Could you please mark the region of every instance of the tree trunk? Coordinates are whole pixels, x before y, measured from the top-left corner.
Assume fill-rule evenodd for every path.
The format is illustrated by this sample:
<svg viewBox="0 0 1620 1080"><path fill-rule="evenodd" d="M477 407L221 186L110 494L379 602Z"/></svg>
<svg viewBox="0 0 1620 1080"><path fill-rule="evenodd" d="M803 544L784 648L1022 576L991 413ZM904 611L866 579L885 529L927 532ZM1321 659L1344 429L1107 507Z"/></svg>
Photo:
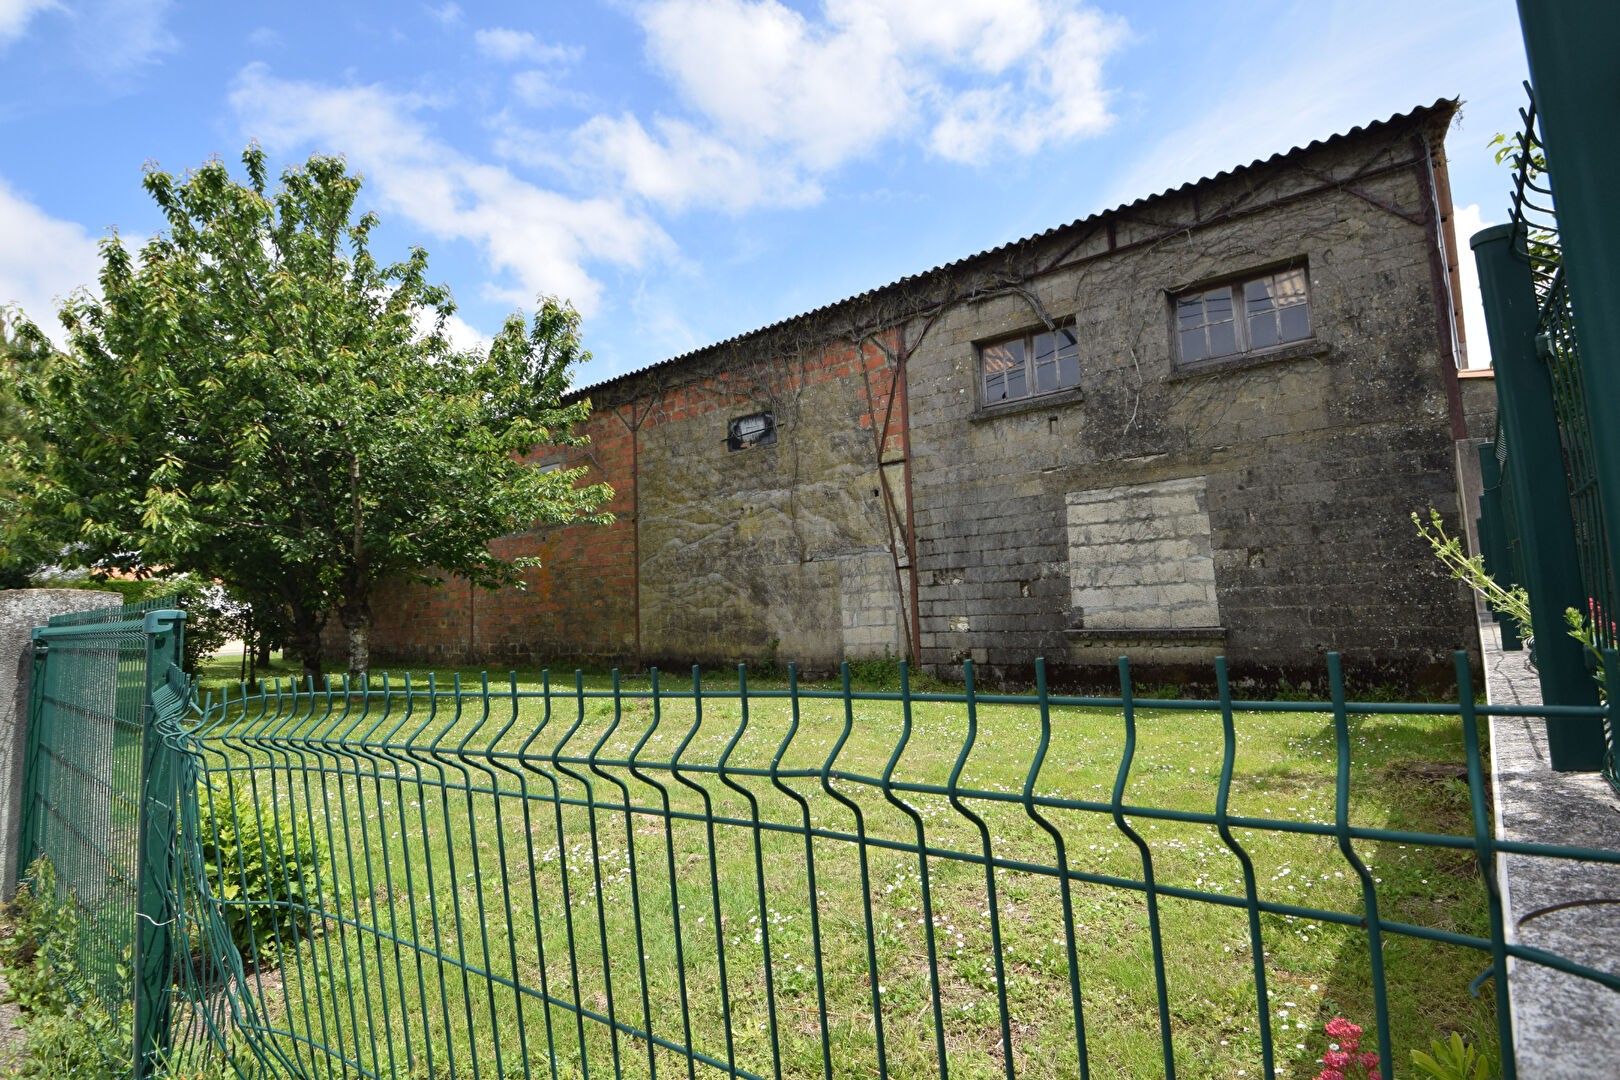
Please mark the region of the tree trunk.
<svg viewBox="0 0 1620 1080"><path fill-rule="evenodd" d="M339 609L339 618L348 633L348 672L351 683L358 683L368 674L370 655L370 637L372 614L368 603L364 598L345 602Z"/></svg>
<svg viewBox="0 0 1620 1080"><path fill-rule="evenodd" d="M339 613L340 620L348 632L348 673L351 684L358 684L365 679L369 668L370 633L372 614L369 604L369 568L364 532L364 506L361 494L362 467L359 455L352 452L350 462L350 492L352 532L350 554L352 563L344 575Z"/></svg>
<svg viewBox="0 0 1620 1080"><path fill-rule="evenodd" d="M294 605L291 612L292 618L291 643L299 655L303 666L303 679L313 679L318 687L322 678L323 647L321 634L324 621L312 611L301 605Z"/></svg>
<svg viewBox="0 0 1620 1080"><path fill-rule="evenodd" d="M369 666L369 652L370 622L369 617L348 626L349 672L351 683L357 683L366 677Z"/></svg>

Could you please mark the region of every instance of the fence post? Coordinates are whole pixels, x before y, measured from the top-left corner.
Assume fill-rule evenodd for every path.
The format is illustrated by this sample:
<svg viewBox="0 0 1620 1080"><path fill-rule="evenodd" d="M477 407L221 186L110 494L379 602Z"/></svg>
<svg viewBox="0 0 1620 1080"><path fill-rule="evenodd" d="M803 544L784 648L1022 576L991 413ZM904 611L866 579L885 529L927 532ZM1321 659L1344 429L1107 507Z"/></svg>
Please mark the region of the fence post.
<svg viewBox="0 0 1620 1080"><path fill-rule="evenodd" d="M1567 608L1586 609L1586 600L1580 575L1566 472L1559 440L1551 381L1534 345L1539 309L1522 236L1510 225L1499 225L1477 232L1470 240L1477 262L1499 399L1499 415L1507 437L1507 466L1513 488L1525 579L1535 636L1535 656L1544 705L1596 705L1596 683L1586 666L1582 646L1569 635L1564 615ZM1548 718L1548 743L1551 768L1562 771L1590 771L1602 768L1605 744L1600 717Z"/></svg>
<svg viewBox="0 0 1620 1080"><path fill-rule="evenodd" d="M1613 300L1620 291L1620 202L1615 199L1615 182L1620 173L1620 64L1620 16L1611 0L1519 0L1519 12L1559 228L1560 257L1578 327L1581 373L1589 404L1600 412L1590 430L1609 566L1620 575L1620 426L1600 418L1605 403L1620 402L1620 305ZM1620 595L1597 598L1608 618L1620 607Z"/></svg>
<svg viewBox="0 0 1620 1080"><path fill-rule="evenodd" d="M159 609L145 614L147 681L142 709L141 770L138 837L138 891L135 942L134 1048L133 1073L135 1080L148 1080L157 1075L171 1044L169 999L174 960L173 927L176 916L172 853L178 822L173 754L157 730L154 697L169 676L170 667L181 663L185 612Z"/></svg>

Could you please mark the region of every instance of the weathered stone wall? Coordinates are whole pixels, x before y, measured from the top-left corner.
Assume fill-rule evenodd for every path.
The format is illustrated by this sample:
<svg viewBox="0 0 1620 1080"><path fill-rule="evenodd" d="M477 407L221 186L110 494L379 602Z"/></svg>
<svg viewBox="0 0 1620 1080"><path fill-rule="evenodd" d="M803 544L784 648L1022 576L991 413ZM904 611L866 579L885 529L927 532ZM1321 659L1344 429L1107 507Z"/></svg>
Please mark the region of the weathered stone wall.
<svg viewBox="0 0 1620 1080"><path fill-rule="evenodd" d="M943 668L969 658L1003 679L1025 678L1036 655L1077 675L1121 652L1154 652L1176 663L1223 651L1239 673L1265 678L1321 676L1323 653L1338 649L1361 677L1401 683L1445 676L1452 648L1478 650L1468 606L1458 587L1438 574L1407 516L1435 505L1455 526L1458 506L1446 385L1447 345L1438 332L1421 148L1410 129L1316 151L1298 161L1185 190L1074 245L1061 266L1024 290L957 307L910 358L923 662ZM1161 635L1134 625L1134 644L1090 630L1072 592L1098 573L1071 537L1068 510L1079 493L1195 481L1205 492L1220 633L1187 636L1199 628L1166 613ZM1177 371L1170 298L1192 284L1300 261L1308 267L1313 338L1209 373ZM1081 339L1080 390L986 409L978 403L978 344L1049 322L1073 320Z"/></svg>
<svg viewBox="0 0 1620 1080"><path fill-rule="evenodd" d="M377 603L379 659L586 660L672 665L780 658L823 669L848 656L908 652L911 604L919 608L920 661L942 673L971 657L992 680L1023 680L1043 655L1061 680L1105 678L1122 651L1178 680L1224 652L1239 677L1320 681L1324 652L1338 649L1357 679L1406 684L1446 677L1452 648L1478 649L1466 596L1436 570L1408 515L1436 506L1456 528L1459 484L1453 420L1484 413L1455 383L1446 277L1429 154L1450 112L1443 108L1355 133L1021 242L595 388L588 463L618 490L616 526L555 529L501 541L501 553L542 555L527 592L397 591ZM1172 298L1192 286L1286 266L1307 268L1312 331L1310 339L1194 372L1176 368ZM979 402L979 348L985 341L1071 322L1081 342L1080 386L987 408ZM776 445L727 450L728 422L764 410L776 417ZM850 346L848 327L887 328L890 351ZM904 355L905 407L891 412L890 385ZM915 524L916 600L903 531ZM1133 525L1109 509L1114 499L1138 508ZM1099 536L1129 524L1137 532L1114 543ZM910 463L899 421L909 407Z"/></svg>
<svg viewBox="0 0 1620 1080"><path fill-rule="evenodd" d="M1467 550L1475 555L1481 553L1476 523L1480 510L1479 503L1483 482L1477 447L1486 444L1494 444L1496 424L1497 406L1494 372L1489 369L1461 372L1460 385L1467 437L1457 442L1457 471L1460 495L1463 508L1462 521Z"/></svg>
<svg viewBox="0 0 1620 1080"><path fill-rule="evenodd" d="M657 408L641 432L641 507L642 654L648 664L720 663L781 657L818 670L832 667L845 657L902 650L899 597L885 514L872 416L890 377L881 352L817 348L795 357L746 356L725 373L662 391ZM733 450L727 446L728 424L737 417L770 411L776 422L776 443Z"/></svg>
<svg viewBox="0 0 1620 1080"><path fill-rule="evenodd" d="M605 392L582 432L590 445L540 459L590 467L583 483L605 479L615 487L614 525L541 529L498 541L494 550L505 558L539 557L543 567L525 572L526 590L483 591L458 580L436 587L392 583L378 590L372 648L376 662L657 664L667 667L779 658L824 671L848 657L904 652L903 581L896 573L873 428L895 423L887 406L892 374L880 350L819 347L792 356L740 353L719 369L637 379ZM730 420L767 410L776 420L775 444L731 450L726 442ZM333 650L342 643L329 627Z"/></svg>

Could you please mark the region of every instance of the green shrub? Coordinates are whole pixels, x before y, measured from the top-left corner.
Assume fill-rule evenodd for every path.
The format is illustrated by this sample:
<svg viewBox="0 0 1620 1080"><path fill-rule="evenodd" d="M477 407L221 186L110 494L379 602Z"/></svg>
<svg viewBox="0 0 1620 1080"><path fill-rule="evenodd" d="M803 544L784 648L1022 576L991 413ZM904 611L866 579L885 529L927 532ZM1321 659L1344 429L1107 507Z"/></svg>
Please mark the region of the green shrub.
<svg viewBox="0 0 1620 1080"><path fill-rule="evenodd" d="M89 1080L121 1080L129 1075L133 1044L133 1009L127 1004L120 1007L116 1016L97 1003L70 1005L62 1013L36 1014L24 1022L27 1037L25 1053L14 1074L19 1077L62 1078L85 1078Z"/></svg>
<svg viewBox="0 0 1620 1080"><path fill-rule="evenodd" d="M71 897L58 895L56 875L50 861L42 857L30 867L27 878L19 884L18 892L7 913L7 930L0 938L0 966L6 973L11 998L23 1011L61 1014L87 995L88 986L78 964L79 916Z"/></svg>
<svg viewBox="0 0 1620 1080"><path fill-rule="evenodd" d="M332 867L319 839L309 827L294 829L292 818L280 814L274 801L256 801L250 792L242 791L233 800L220 791L199 793L199 843L210 893L221 903L221 913L234 943L246 961L264 964L279 963L282 951L322 932L309 912L325 908L323 887L330 889L333 879Z"/></svg>
<svg viewBox="0 0 1620 1080"><path fill-rule="evenodd" d="M27 1044L14 1075L25 1077L79 1077L111 1080L128 1075L133 1044L133 1019L130 1005L123 1001L111 1012L95 995L77 960L81 928L78 910L71 897L59 894L53 865L43 857L30 866L27 879L20 884L17 896L6 912L6 928L0 935L0 964L10 988L10 997L22 1011ZM118 984L108 996L117 1001L129 987L133 973L126 956L113 975Z"/></svg>

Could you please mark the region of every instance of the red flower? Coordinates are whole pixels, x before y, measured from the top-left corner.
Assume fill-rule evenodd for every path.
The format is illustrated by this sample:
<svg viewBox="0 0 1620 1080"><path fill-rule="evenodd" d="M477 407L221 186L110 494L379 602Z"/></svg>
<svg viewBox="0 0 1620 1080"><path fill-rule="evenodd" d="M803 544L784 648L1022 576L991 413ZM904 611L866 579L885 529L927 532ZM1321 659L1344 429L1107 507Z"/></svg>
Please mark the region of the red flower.
<svg viewBox="0 0 1620 1080"><path fill-rule="evenodd" d="M1359 1048L1359 1042L1363 1031L1361 1027L1342 1017L1335 1017L1324 1025L1324 1032L1339 1042L1344 1050L1353 1053Z"/></svg>

